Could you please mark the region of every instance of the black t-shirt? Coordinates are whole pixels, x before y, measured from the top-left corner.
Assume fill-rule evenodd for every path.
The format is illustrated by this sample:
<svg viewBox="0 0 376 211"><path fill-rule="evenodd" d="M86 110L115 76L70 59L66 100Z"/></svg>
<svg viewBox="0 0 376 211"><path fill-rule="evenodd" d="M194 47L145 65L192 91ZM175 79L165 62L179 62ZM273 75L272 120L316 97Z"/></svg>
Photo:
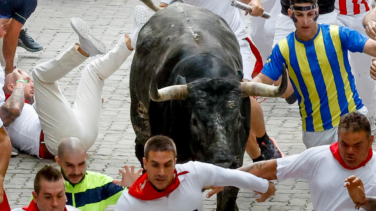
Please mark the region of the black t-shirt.
<svg viewBox="0 0 376 211"><path fill-rule="evenodd" d="M319 14L324 14L332 12L334 10L334 6L335 0L318 0L319 12ZM290 7L290 0L281 0L281 2L282 8L281 13L285 15L288 15L288 12L287 12Z"/></svg>

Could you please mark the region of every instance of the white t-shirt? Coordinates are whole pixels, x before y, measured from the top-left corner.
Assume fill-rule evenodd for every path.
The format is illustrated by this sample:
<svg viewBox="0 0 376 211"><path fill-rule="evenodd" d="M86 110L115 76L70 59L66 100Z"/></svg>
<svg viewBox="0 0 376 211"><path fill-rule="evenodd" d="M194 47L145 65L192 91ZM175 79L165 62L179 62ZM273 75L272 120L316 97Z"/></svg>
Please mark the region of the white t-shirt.
<svg viewBox="0 0 376 211"><path fill-rule="evenodd" d="M351 15L362 14L370 11L372 8L371 4L369 4L368 0L336 0L335 3L335 8L338 12L340 14L347 15Z"/></svg>
<svg viewBox="0 0 376 211"><path fill-rule="evenodd" d="M38 115L32 105L25 103L20 116L18 118L17 117L13 123L6 127L6 129L11 140L13 147L28 154L33 155L39 156L39 150L40 134L42 129Z"/></svg>
<svg viewBox="0 0 376 211"><path fill-rule="evenodd" d="M245 29L245 24L241 12L238 8L231 6L231 4L232 0L183 0L184 3L188 4L207 9L212 12L218 15L224 19L230 27L234 33L238 40L246 38L247 36ZM161 0L161 4L162 3L170 4L172 0Z"/></svg>
<svg viewBox="0 0 376 211"><path fill-rule="evenodd" d="M135 198L128 193L128 191L124 191L120 197L115 208L115 211L135 210L140 211L178 211L204 211L203 204L202 193L201 191L203 187L212 186L234 186L242 189L246 189L258 191L264 193L266 192L269 186L268 181L248 173L232 169L227 169L205 163L197 162L189 162L185 164L177 164L175 167L178 173L185 171L188 171L189 173L178 176L181 183L174 191L167 196L153 200L142 200Z"/></svg>
<svg viewBox="0 0 376 211"><path fill-rule="evenodd" d="M338 161L334 157L328 145L324 146L314 147L306 150L300 154L285 157L277 160L277 179L280 181L290 178L300 179L304 179L308 180L309 184L312 204L315 211L353 211L355 206L349 195L346 187L343 187L344 182L347 177L354 175L361 178L363 182L367 196L376 196L376 170L375 155L370 159L364 167L361 167L354 170L349 170L342 167ZM376 153L373 150L373 156Z"/></svg>
<svg viewBox="0 0 376 211"><path fill-rule="evenodd" d="M80 211L80 210L76 208L69 205L66 205L67 211ZM26 211L21 208L16 208L11 210L12 211Z"/></svg>

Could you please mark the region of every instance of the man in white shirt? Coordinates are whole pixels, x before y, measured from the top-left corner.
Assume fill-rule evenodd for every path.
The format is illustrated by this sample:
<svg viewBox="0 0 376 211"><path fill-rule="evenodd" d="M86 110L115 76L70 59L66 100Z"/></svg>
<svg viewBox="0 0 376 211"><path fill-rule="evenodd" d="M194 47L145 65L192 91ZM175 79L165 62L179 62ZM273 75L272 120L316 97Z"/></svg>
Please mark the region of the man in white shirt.
<svg viewBox="0 0 376 211"><path fill-rule="evenodd" d="M73 207L66 204L67 199L65 193L65 186L64 179L60 171L51 166L47 165L38 171L34 180L34 184L33 199L29 205L22 208L18 208L11 210L14 211L67 211L81 211L78 209Z"/></svg>
<svg viewBox="0 0 376 211"><path fill-rule="evenodd" d="M371 149L374 136L371 133L370 125L367 117L357 112L353 112L342 116L338 129L338 142L331 145L327 145L309 148L300 154L289 156L283 158L256 163L252 165L242 167L239 169L266 179L282 181L291 178L308 180L313 208L315 210L333 210L350 211L354 210L354 204L350 198L347 189L343 187L345 179L352 175L356 175L363 179L366 195L372 196L376 196L376 176L374 173L376 169L376 157L372 155L376 152ZM209 192L210 196L219 190Z"/></svg>
<svg viewBox="0 0 376 211"><path fill-rule="evenodd" d="M72 108L58 87L58 81L89 57L105 53L105 45L91 35L90 28L83 20L76 18L71 18L71 25L79 37L79 43L74 44L64 52L51 60L36 66L33 71L33 81L28 74L19 70L15 70L6 76L4 90L6 97L6 101L0 108L0 116L10 135L13 147L40 158L53 158L57 153L58 145L63 138L70 137L76 137L84 142L86 149L90 148L97 138L102 101L101 94L105 79L116 71L133 51L139 31L149 18L148 9L138 4L135 8L135 24L131 33L121 37L115 47L104 56L89 63L83 71L77 90L76 99ZM33 99L35 90L35 104Z"/></svg>
<svg viewBox="0 0 376 211"><path fill-rule="evenodd" d="M168 211L174 211L178 210L187 211L203 211L202 188L210 186L215 186L221 184L246 189L254 190L263 194L257 201L261 202L270 196L274 194L275 190L274 184L250 174L236 170L226 169L209 164L198 162L189 162L185 164L176 164L176 150L174 142L169 138L165 136L154 136L147 141L144 149L145 151L143 161L144 167L147 172L137 179L135 183L126 191L121 195L115 208L115 211L130 210L147 211L145 210Z"/></svg>

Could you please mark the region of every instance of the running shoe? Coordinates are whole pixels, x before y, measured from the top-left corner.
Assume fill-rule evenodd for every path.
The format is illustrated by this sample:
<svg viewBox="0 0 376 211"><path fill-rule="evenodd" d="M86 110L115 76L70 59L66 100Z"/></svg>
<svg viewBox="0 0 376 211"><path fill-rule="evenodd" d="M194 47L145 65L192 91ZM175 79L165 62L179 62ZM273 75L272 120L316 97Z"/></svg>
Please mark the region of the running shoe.
<svg viewBox="0 0 376 211"><path fill-rule="evenodd" d="M138 35L141 29L146 23L150 18L151 16L149 13L148 9L144 6L140 5L137 5L134 9L134 22L131 34L130 33L131 44L132 48L135 48L137 43Z"/></svg>
<svg viewBox="0 0 376 211"><path fill-rule="evenodd" d="M93 56L106 53L106 47L104 43L98 39L93 36L91 32L91 29L88 24L84 21L82 19L73 17L72 19L71 17L70 23L73 29L77 34L79 37L80 48L90 55L91 56Z"/></svg>
<svg viewBox="0 0 376 211"><path fill-rule="evenodd" d="M43 48L41 45L34 41L34 39L27 33L27 29L22 29L20 32L18 40L18 46L19 46L25 49L30 52L37 52L42 50Z"/></svg>

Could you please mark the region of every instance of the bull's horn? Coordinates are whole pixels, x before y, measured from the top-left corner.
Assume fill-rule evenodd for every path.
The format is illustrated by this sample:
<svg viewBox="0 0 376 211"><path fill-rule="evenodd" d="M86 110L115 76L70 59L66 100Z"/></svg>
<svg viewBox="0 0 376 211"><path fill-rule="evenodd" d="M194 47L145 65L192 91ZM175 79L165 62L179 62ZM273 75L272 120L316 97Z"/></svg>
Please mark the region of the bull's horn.
<svg viewBox="0 0 376 211"><path fill-rule="evenodd" d="M241 82L241 86L242 94L243 97L254 96L274 97L278 97L282 95L286 91L288 83L287 72L285 64L283 65L282 76L282 81L279 87L253 82Z"/></svg>
<svg viewBox="0 0 376 211"><path fill-rule="evenodd" d="M185 100L187 96L188 92L187 91L187 85L176 85L165 87L161 89L158 89L154 81L149 92L150 93L150 97L153 101L157 102L161 102L171 100Z"/></svg>
<svg viewBox="0 0 376 211"><path fill-rule="evenodd" d="M162 9L154 5L154 3L150 0L139 0L142 2L146 5L152 10L156 12L157 12Z"/></svg>

